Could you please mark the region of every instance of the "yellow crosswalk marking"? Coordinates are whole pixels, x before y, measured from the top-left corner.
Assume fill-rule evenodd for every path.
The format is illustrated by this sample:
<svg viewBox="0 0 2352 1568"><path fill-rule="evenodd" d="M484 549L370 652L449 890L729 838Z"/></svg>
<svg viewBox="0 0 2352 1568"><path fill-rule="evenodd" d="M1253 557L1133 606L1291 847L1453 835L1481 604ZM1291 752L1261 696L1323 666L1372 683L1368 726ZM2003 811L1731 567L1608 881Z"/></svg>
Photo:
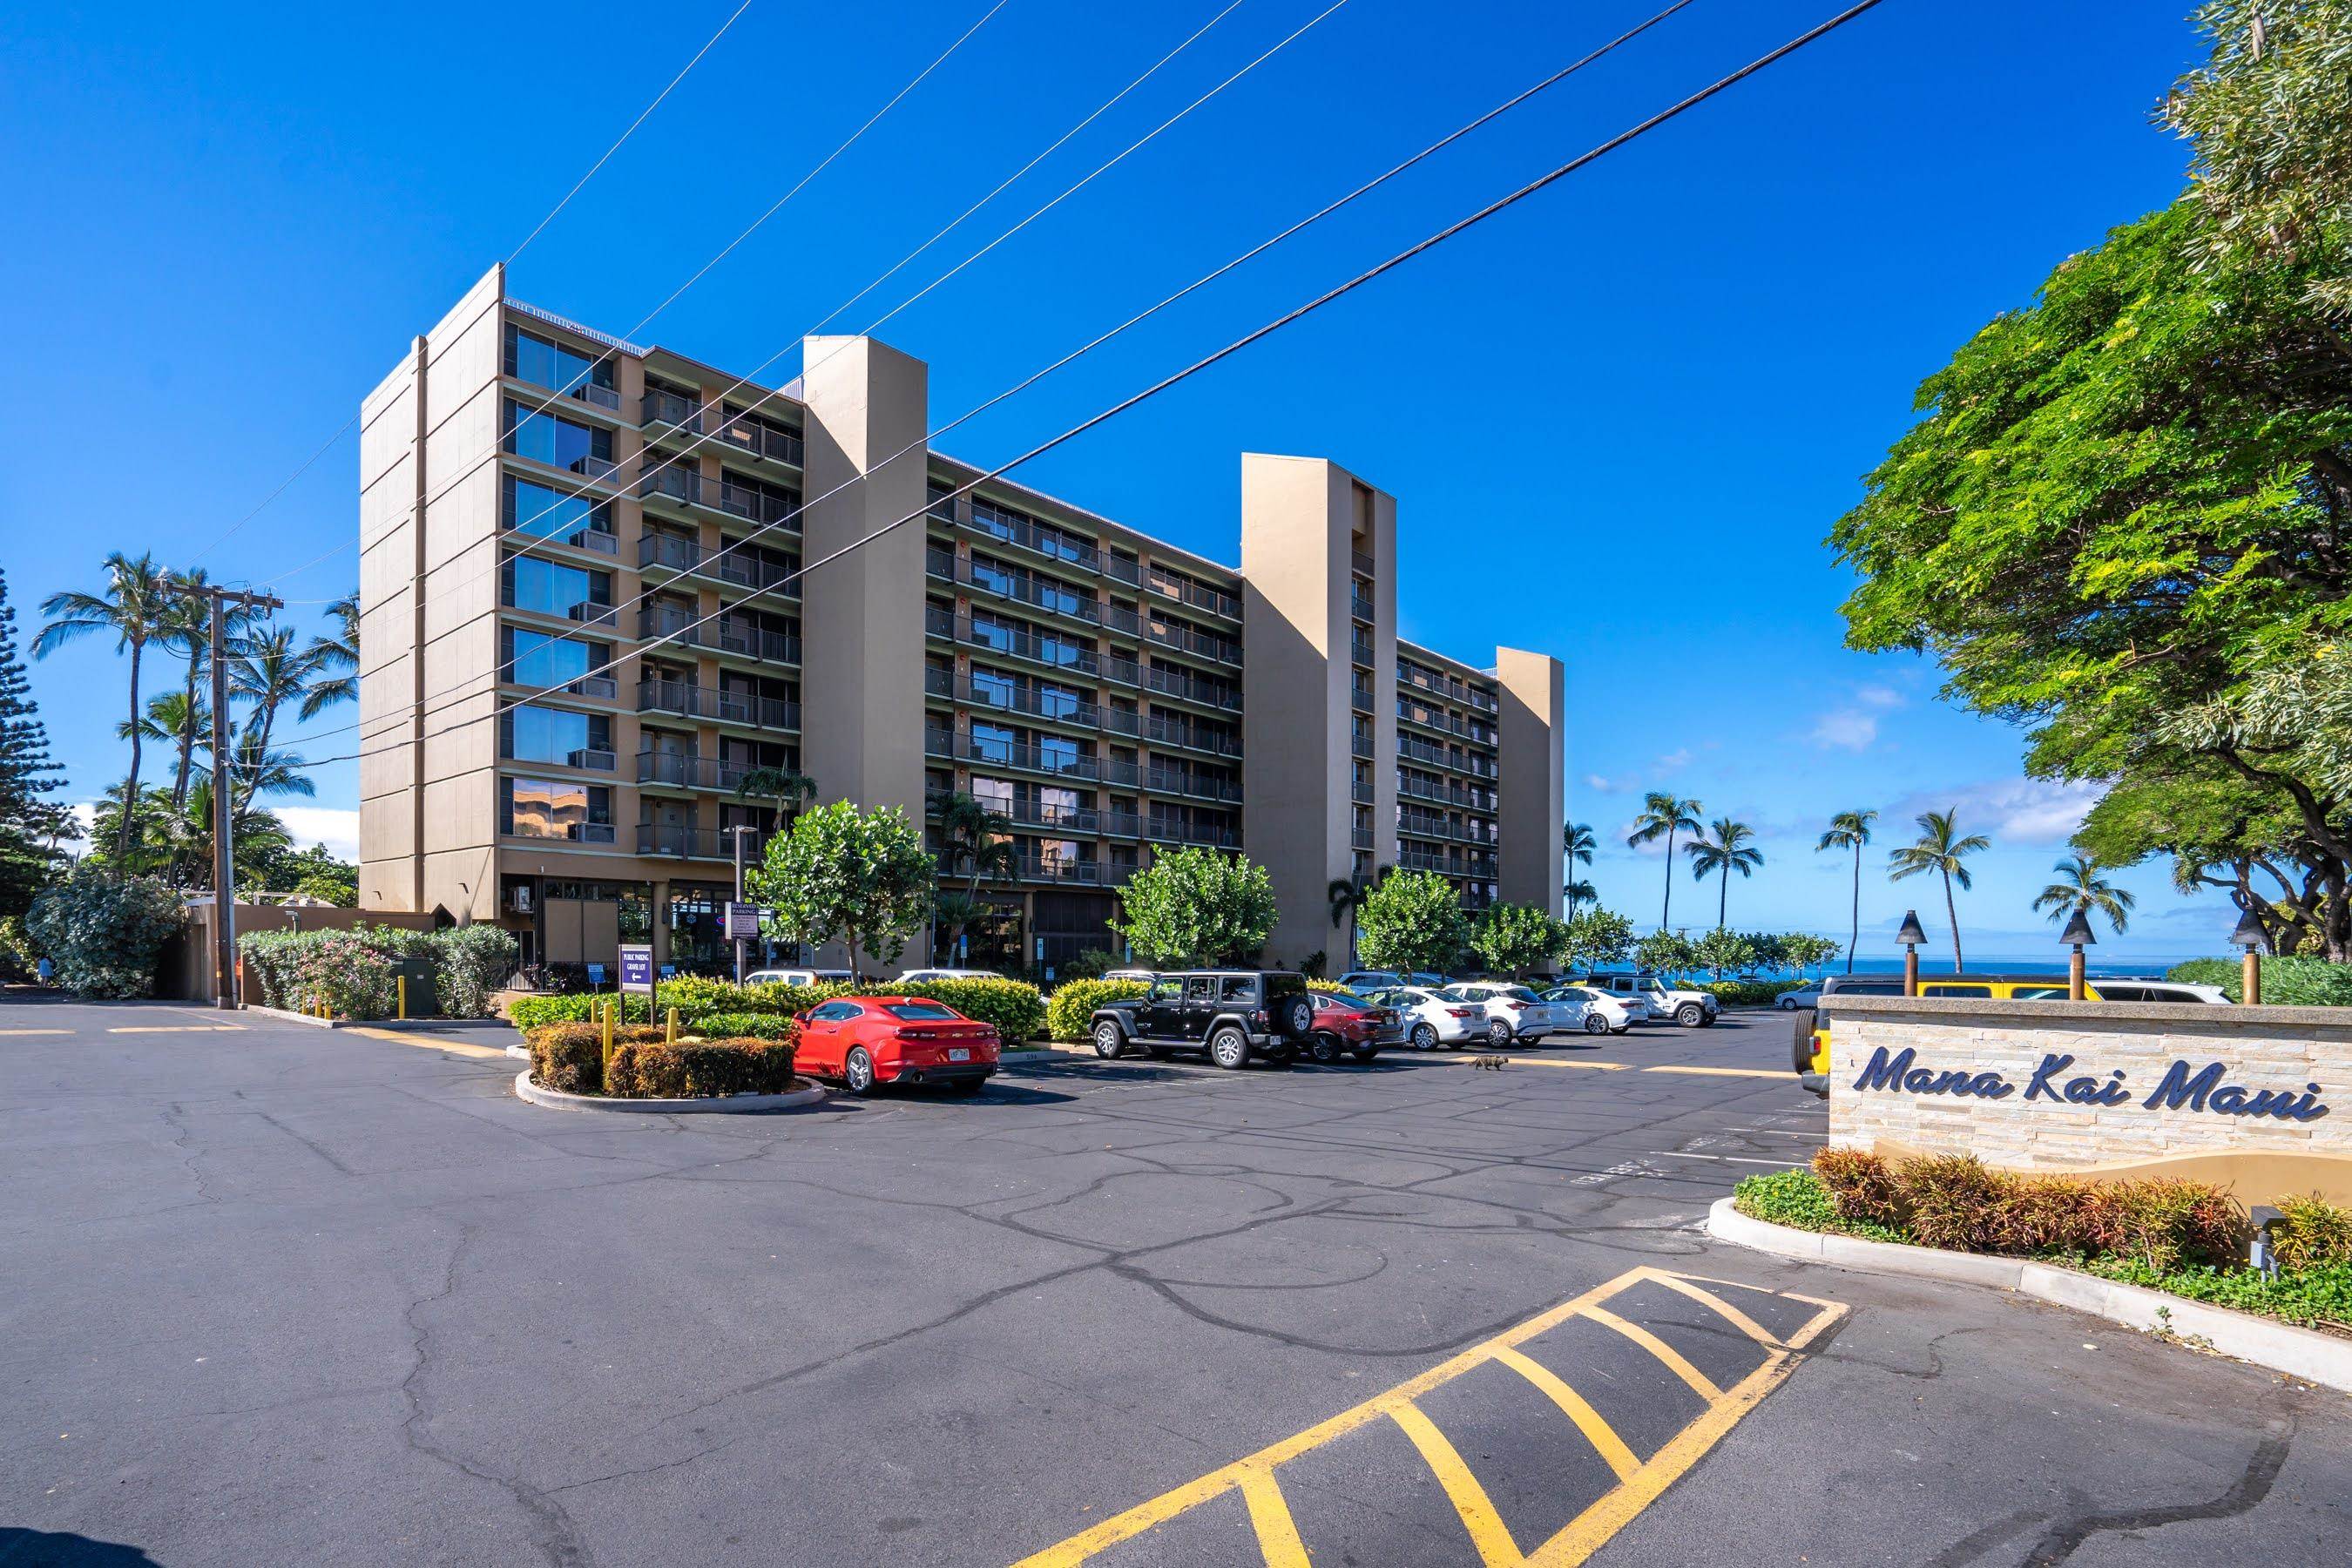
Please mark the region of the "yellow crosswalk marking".
<svg viewBox="0 0 2352 1568"><path fill-rule="evenodd" d="M1648 1330L1598 1306L1584 1309L1581 1315L1617 1331L1649 1352L1678 1376L1702 1398L1711 1402L1722 1397L1722 1392L1706 1376L1672 1347Z"/></svg>
<svg viewBox="0 0 2352 1568"><path fill-rule="evenodd" d="M1517 1568L1522 1556L1487 1494L1452 1444L1417 1406L1407 1401L1389 1408L1389 1416L1409 1436L1454 1505L1486 1568Z"/></svg>
<svg viewBox="0 0 2352 1568"><path fill-rule="evenodd" d="M1270 1467L1244 1467L1239 1471L1236 1483L1247 1507L1266 1568L1310 1568L1310 1560Z"/></svg>
<svg viewBox="0 0 2352 1568"><path fill-rule="evenodd" d="M1506 1347L1496 1352L1496 1360L1517 1370L1563 1411L1583 1434L1622 1482L1640 1468L1637 1457L1591 1405L1554 1373L1515 1348Z"/></svg>

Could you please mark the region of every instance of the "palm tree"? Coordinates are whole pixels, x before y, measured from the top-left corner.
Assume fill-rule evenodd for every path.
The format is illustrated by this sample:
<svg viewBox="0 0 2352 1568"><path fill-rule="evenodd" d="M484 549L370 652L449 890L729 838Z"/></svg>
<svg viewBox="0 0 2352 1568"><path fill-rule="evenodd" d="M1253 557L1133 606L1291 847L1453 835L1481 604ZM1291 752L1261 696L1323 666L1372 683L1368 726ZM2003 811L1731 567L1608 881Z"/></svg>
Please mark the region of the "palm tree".
<svg viewBox="0 0 2352 1568"><path fill-rule="evenodd" d="M932 956L938 962L953 962L958 944L964 931L989 910L982 901L961 892L944 891L934 896L933 921L940 936Z"/></svg>
<svg viewBox="0 0 2352 1568"><path fill-rule="evenodd" d="M1874 810L1850 810L1834 814L1828 831L1822 834L1817 844L1817 852L1838 848L1851 848L1853 854L1853 882L1851 932L1847 951L1846 972L1852 973L1859 927L1859 887L1862 848L1872 841L1872 826L1878 813Z"/></svg>
<svg viewBox="0 0 2352 1568"><path fill-rule="evenodd" d="M1955 807L1942 812L1927 811L1916 819L1922 835L1916 842L1893 850L1889 863L1890 881L1933 870L1941 873L1952 932L1956 974L1964 968L1959 931L1952 889L1955 879L1963 890L1971 888L1971 878L1964 863L1965 858L1990 847L1990 840L1983 835L1958 836Z"/></svg>
<svg viewBox="0 0 2352 1568"><path fill-rule="evenodd" d="M299 706L299 716L305 722L330 707L358 699L359 613L357 592L328 604L324 612L335 627L330 634L314 637L306 652L317 675Z"/></svg>
<svg viewBox="0 0 2352 1568"><path fill-rule="evenodd" d="M819 792L817 783L807 775L789 768L762 766L750 769L738 783L735 792L739 797L748 800L764 799L773 802L779 811L787 814L796 812L803 803L815 800Z"/></svg>
<svg viewBox="0 0 2352 1568"><path fill-rule="evenodd" d="M1754 830L1748 826L1727 817L1717 819L1712 826L1713 839L1701 837L1685 847L1691 858L1694 880L1702 880L1709 875L1721 874L1717 930L1725 929L1727 908L1728 876L1736 869L1745 879L1752 876L1754 868L1764 861L1760 850L1753 847Z"/></svg>
<svg viewBox="0 0 2352 1568"><path fill-rule="evenodd" d="M1596 840L1591 825L1570 822L1563 825L1563 849L1568 879L1563 887L1563 897L1567 904L1567 913L1572 918L1577 904L1580 900L1594 897L1591 883L1576 879L1575 868L1579 864L1590 866L1593 861Z"/></svg>
<svg viewBox="0 0 2352 1568"><path fill-rule="evenodd" d="M1569 917L1573 919L1578 904L1589 901L1597 903L1597 890L1592 881L1577 878L1564 884L1562 891Z"/></svg>
<svg viewBox="0 0 2352 1568"><path fill-rule="evenodd" d="M141 685L142 657L149 642L172 635L177 594L170 575L146 552L134 560L114 551L105 558L106 585L98 595L68 590L50 595L41 606L48 620L31 646L37 659L91 632L107 631L116 636L118 650L131 655L128 713L131 723L130 767L123 791L126 801L138 799L142 739L136 727L142 713ZM117 858L128 860L136 812L123 812L117 837Z"/></svg>
<svg viewBox="0 0 2352 1568"><path fill-rule="evenodd" d="M1357 968L1355 920L1364 904L1371 886L1371 879L1358 873L1348 878L1333 879L1327 885L1327 900L1331 925L1338 929L1345 921L1347 927L1347 961L1344 970L1351 971Z"/></svg>
<svg viewBox="0 0 2352 1568"><path fill-rule="evenodd" d="M181 698L184 705L179 715L184 720L200 711L204 714L199 726L209 726L209 707L198 695L208 668L212 601L194 592L184 593L172 607L167 641L184 658ZM175 812L185 802L191 774L193 752L201 729L183 724L165 737L176 744L173 795ZM242 606L229 611L224 625L225 633L240 633L254 615L250 609ZM184 588L199 588L208 583L208 574L199 567L178 575ZM151 731L144 738L158 739ZM151 717L157 710L150 703Z"/></svg>
<svg viewBox="0 0 2352 1568"><path fill-rule="evenodd" d="M2048 885L2032 903L2037 912L2048 908L2053 923L2062 922L2078 912L2086 915L2095 910L2105 917L2117 936L2126 932L2128 912L2136 901L2133 894L2116 887L2102 875L2102 868L2093 859L2078 854L2055 863L2054 868L2062 879Z"/></svg>
<svg viewBox="0 0 2352 1568"><path fill-rule="evenodd" d="M296 633L290 625L241 637L232 658L230 690L254 705L247 725L260 755L268 755L277 711L288 702L305 697L321 669L316 651L296 647ZM234 791L243 803L252 800L254 790L249 783Z"/></svg>
<svg viewBox="0 0 2352 1568"><path fill-rule="evenodd" d="M1645 797L1643 810L1635 818L1634 830L1627 838L1628 847L1636 847L1664 837L1666 844L1666 886L1659 930L1666 930L1670 920L1673 855L1677 832L1699 833L1703 828L1697 814L1705 808L1696 799L1683 799L1664 792L1649 792Z"/></svg>
<svg viewBox="0 0 2352 1568"><path fill-rule="evenodd" d="M982 879L1008 879L1018 873L1018 849L1010 835L1012 819L968 793L956 791L942 801L938 815L945 848L944 862L951 875L957 867L964 868L968 879L964 892L946 894L935 901L935 920L945 928L946 949L951 953L965 929L987 910L978 897L978 887Z"/></svg>

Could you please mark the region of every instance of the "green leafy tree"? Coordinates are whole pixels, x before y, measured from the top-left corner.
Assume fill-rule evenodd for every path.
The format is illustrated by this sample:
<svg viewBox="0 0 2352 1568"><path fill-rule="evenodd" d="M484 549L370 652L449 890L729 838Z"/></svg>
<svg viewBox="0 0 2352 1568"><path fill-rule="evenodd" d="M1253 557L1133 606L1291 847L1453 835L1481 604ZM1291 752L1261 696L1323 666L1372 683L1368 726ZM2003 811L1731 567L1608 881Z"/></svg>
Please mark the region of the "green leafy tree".
<svg viewBox="0 0 2352 1568"><path fill-rule="evenodd" d="M1562 892L1568 913L1572 918L1580 902L1591 900L1595 896L1591 883L1577 877L1576 867L1592 865L1597 843L1593 831L1589 824L1570 822L1563 825L1563 855L1566 872Z"/></svg>
<svg viewBox="0 0 2352 1568"><path fill-rule="evenodd" d="M1972 886L1971 875L1965 863L1967 858L1990 847L1990 840L1983 835L1960 836L1956 825L1957 808L1922 814L1916 819L1922 834L1913 844L1898 847L1890 854L1890 881L1932 871L1939 874L1947 900L1957 973L1964 969L1960 934L1953 889L1955 881L1963 891Z"/></svg>
<svg viewBox="0 0 2352 1568"><path fill-rule="evenodd" d="M49 752L49 742L17 649L15 608L7 604L5 574L0 572L0 918L22 917L34 893L56 875L63 861L50 837L65 810L49 799L63 787L62 772Z"/></svg>
<svg viewBox="0 0 2352 1568"><path fill-rule="evenodd" d="M1684 847L1690 857L1694 880L1702 880L1711 875L1720 875L1718 927L1723 926L1727 910L1728 878L1735 869L1746 880L1763 861L1762 852L1754 847L1755 833L1748 826L1727 817L1718 817L1711 826L1711 837L1703 837Z"/></svg>
<svg viewBox="0 0 2352 1568"><path fill-rule="evenodd" d="M1695 949L1685 933L1676 931L1660 930L1643 935L1634 945L1633 960L1641 970L1666 974L1685 973L1696 965Z"/></svg>
<svg viewBox="0 0 2352 1568"><path fill-rule="evenodd" d="M181 896L157 879L117 873L86 860L33 900L26 924L36 944L56 965L58 984L77 994L110 997L145 996L152 992L161 949L184 924Z"/></svg>
<svg viewBox="0 0 2352 1568"><path fill-rule="evenodd" d="M1664 838L1666 866L1665 889L1660 924L1662 929L1670 924L1671 894L1675 837L1680 833L1698 834L1704 830L1698 814L1705 808L1696 799L1684 799L1664 792L1649 792L1626 841L1633 848Z"/></svg>
<svg viewBox="0 0 2352 1568"><path fill-rule="evenodd" d="M1156 853L1153 863L1131 875L1121 892L1124 918L1108 924L1145 963L1166 969L1242 963L1263 947L1279 915L1269 872L1242 856L1223 854L1204 847L1188 846Z"/></svg>
<svg viewBox="0 0 2352 1568"><path fill-rule="evenodd" d="M2096 912L2105 917L2116 935L2126 930L2128 912L2136 902L2133 894L2112 884L2096 863L2078 854L2058 861L2054 867L2059 879L2045 887L2032 903L2037 912L2047 910L2053 923L2063 923L2075 914Z"/></svg>
<svg viewBox="0 0 2352 1568"><path fill-rule="evenodd" d="M1853 883L1850 941L1846 947L1847 973L1853 973L1853 957L1859 935L1859 895L1863 849L1872 841L1872 827L1878 815L1875 810L1842 810L1832 817L1830 826L1817 842L1817 853L1836 849L1851 850L1853 858Z"/></svg>
<svg viewBox="0 0 2352 1568"><path fill-rule="evenodd" d="M1537 906L1498 903L1486 910L1472 926L1467 943L1490 971L1522 977L1533 973L1550 970L1569 945L1569 926Z"/></svg>
<svg viewBox="0 0 2352 1568"><path fill-rule="evenodd" d="M1825 968L1839 956L1843 947L1832 940L1808 933L1790 933L1780 938L1780 950L1787 961L1801 974L1809 968Z"/></svg>
<svg viewBox="0 0 2352 1568"><path fill-rule="evenodd" d="M852 973L858 973L866 955L886 965L898 960L908 937L924 926L933 896L937 862L923 847L920 835L897 806L862 814L851 801L836 801L795 816L789 831L769 838L762 865L747 872L748 891L775 910L775 933L789 941L819 946L839 939L846 944Z"/></svg>
<svg viewBox="0 0 2352 1568"><path fill-rule="evenodd" d="M1692 948L1693 961L1717 979L1754 966L1758 957L1755 948L1747 938L1719 927L1704 934Z"/></svg>
<svg viewBox="0 0 2352 1568"><path fill-rule="evenodd" d="M1391 871L1370 888L1357 916L1359 961L1367 967L1409 972L1443 972L1454 964L1468 940L1468 927L1454 886L1440 873L1401 869Z"/></svg>
<svg viewBox="0 0 2352 1568"><path fill-rule="evenodd" d="M2185 894L2210 888L2226 893L2240 912L2252 914L2264 931L2268 952L2294 952L2306 942L2318 942L2325 920L2324 892L2316 870L2301 858L2301 816L2282 795L2230 772L2213 759L2191 757L2175 773L2119 779L2091 808L2071 841L2077 851L2103 866L2130 866L2158 855L2170 857L2173 886Z"/></svg>
<svg viewBox="0 0 2352 1568"><path fill-rule="evenodd" d="M44 600L41 610L48 618L31 647L36 660L95 632L114 636L117 650L130 655L128 713L131 723L130 768L123 789L124 799L138 799L142 741L136 726L143 712L141 688L144 654L150 643L173 635L177 597L167 574L148 553L133 559L115 551L103 563L107 579L100 592L62 591ZM131 820L127 815L119 826L115 863L127 867L131 858Z"/></svg>
<svg viewBox="0 0 2352 1568"><path fill-rule="evenodd" d="M1563 960L1571 970L1587 970L1623 963L1635 947L1633 921L1628 916L1596 907L1579 910L1567 921Z"/></svg>

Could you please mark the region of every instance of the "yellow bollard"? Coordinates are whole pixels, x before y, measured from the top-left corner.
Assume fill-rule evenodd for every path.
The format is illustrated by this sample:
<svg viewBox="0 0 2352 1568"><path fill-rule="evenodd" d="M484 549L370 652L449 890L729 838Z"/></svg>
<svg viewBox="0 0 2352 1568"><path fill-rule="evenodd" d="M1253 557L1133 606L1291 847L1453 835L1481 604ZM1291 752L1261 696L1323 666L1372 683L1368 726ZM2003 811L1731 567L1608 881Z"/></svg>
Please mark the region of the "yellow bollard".
<svg viewBox="0 0 2352 1568"><path fill-rule="evenodd" d="M614 1042L614 1009L600 1007L601 1022L601 1058L603 1071L609 1072L611 1057Z"/></svg>
<svg viewBox="0 0 2352 1568"><path fill-rule="evenodd" d="M678 1037L678 1016L677 1007L673 1006L667 1010L666 1024L666 1042L674 1045Z"/></svg>
<svg viewBox="0 0 2352 1568"><path fill-rule="evenodd" d="M406 983L404 974L396 977L396 1017L404 1021L407 1018L406 999Z"/></svg>

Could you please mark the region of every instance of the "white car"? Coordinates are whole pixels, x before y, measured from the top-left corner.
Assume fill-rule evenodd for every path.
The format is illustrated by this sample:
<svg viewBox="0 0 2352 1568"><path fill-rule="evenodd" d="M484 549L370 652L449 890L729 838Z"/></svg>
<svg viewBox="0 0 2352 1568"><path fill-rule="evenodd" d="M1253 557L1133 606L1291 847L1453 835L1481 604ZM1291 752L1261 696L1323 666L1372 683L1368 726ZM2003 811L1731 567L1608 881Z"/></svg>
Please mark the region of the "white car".
<svg viewBox="0 0 2352 1568"><path fill-rule="evenodd" d="M897 984L921 984L955 980L996 980L1003 977L994 972L957 968L919 968L903 972L897 979Z"/></svg>
<svg viewBox="0 0 2352 1568"><path fill-rule="evenodd" d="M1818 983L1802 985L1795 990L1782 992L1775 1000L1775 1005L1782 1011L1794 1011L1801 1008L1818 1007L1821 1000L1821 989Z"/></svg>
<svg viewBox="0 0 2352 1568"><path fill-rule="evenodd" d="M1621 997L1583 985L1563 985L1543 992L1544 998L1557 1008L1573 1009L1574 1026L1590 1035L1623 1034L1634 1024L1647 1021L1650 1016L1647 1005L1638 997Z"/></svg>
<svg viewBox="0 0 2352 1568"><path fill-rule="evenodd" d="M1358 993L1371 1001L1398 1012L1406 1041L1418 1050L1435 1050L1442 1045L1456 1046L1483 1038L1486 1025L1485 1008L1471 1003L1451 999L1427 987L1393 985Z"/></svg>
<svg viewBox="0 0 2352 1568"><path fill-rule="evenodd" d="M1569 982L1623 1000L1638 999L1645 1003L1652 1019L1669 1020L1684 1027L1708 1026L1717 1021L1721 1004L1711 993L1667 986L1659 976L1650 973L1619 973L1571 977Z"/></svg>
<svg viewBox="0 0 2352 1568"><path fill-rule="evenodd" d="M848 970L834 969L796 968L793 969L767 969L750 973L745 979L745 984L778 984L793 986L804 986L854 983L854 977Z"/></svg>
<svg viewBox="0 0 2352 1568"><path fill-rule="evenodd" d="M1116 968L1106 971L1102 978L1107 981L1120 982L1134 982L1148 984L1159 978L1156 971L1140 968Z"/></svg>
<svg viewBox="0 0 2352 1568"><path fill-rule="evenodd" d="M1364 994L1370 991L1404 985L1435 989L1443 988L1448 984L1444 976L1424 972L1404 973L1382 970L1349 972L1339 977L1337 984L1344 989Z"/></svg>
<svg viewBox="0 0 2352 1568"><path fill-rule="evenodd" d="M1516 1042L1533 1044L1549 1034L1562 1033L1581 1026L1581 1019L1567 1006L1549 1003L1527 986L1499 982L1465 982L1438 993L1443 998L1478 1005L1486 1016L1485 1032L1487 1045L1500 1049Z"/></svg>

